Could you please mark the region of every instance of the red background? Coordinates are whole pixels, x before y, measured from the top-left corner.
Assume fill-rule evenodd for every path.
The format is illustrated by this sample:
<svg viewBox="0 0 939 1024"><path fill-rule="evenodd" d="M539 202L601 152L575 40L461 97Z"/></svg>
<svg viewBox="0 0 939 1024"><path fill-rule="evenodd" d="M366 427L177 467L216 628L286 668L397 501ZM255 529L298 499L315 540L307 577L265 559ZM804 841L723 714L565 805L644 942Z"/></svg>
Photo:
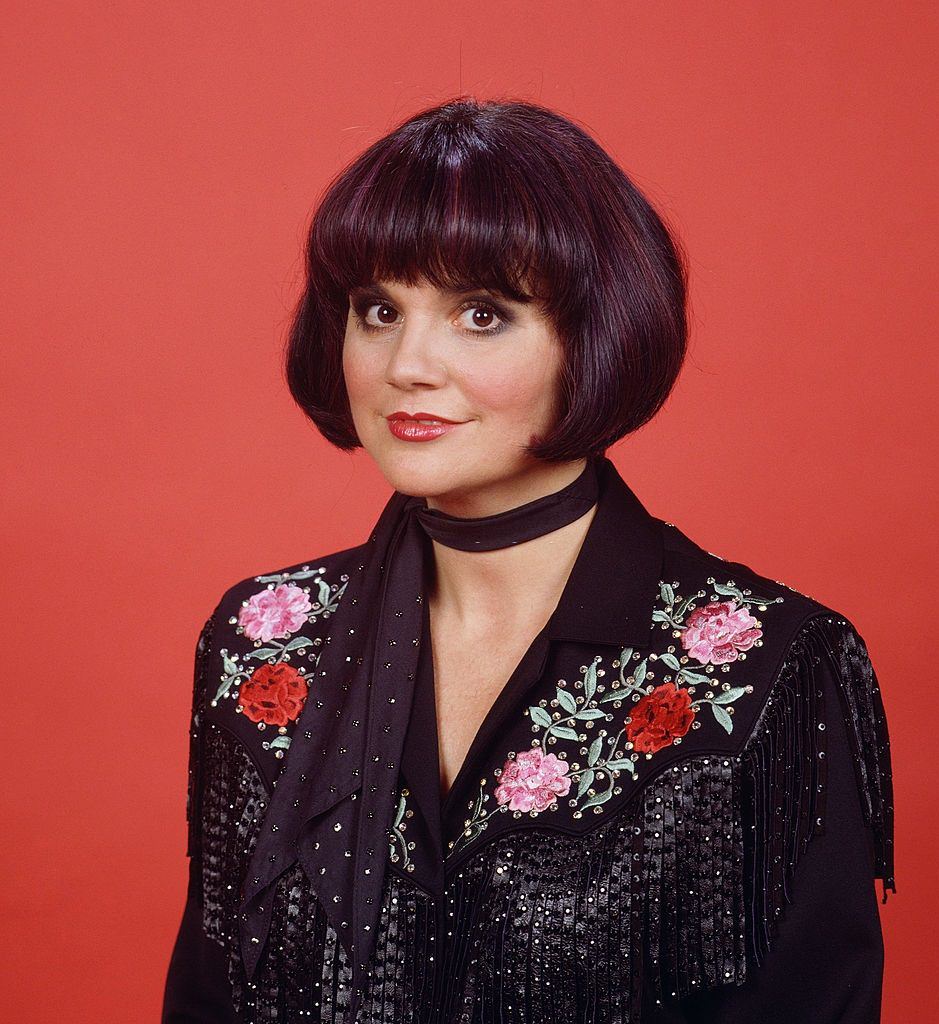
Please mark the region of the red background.
<svg viewBox="0 0 939 1024"><path fill-rule="evenodd" d="M281 378L279 351L299 282L302 235L321 188L344 163L414 110L464 92L538 100L581 122L618 160L679 232L692 258L692 351L678 387L658 419L609 453L650 510L677 524L709 550L743 562L844 612L867 639L885 694L895 755L898 893L882 910L887 952L884 1021L926 1020L935 1001L936 834L934 784L936 601L935 449L936 407L936 18L931 4L850 3L476 3L455 13L438 4L57 4L6 3L0 79L3 100L3 434L5 831L2 898L4 1019L20 1022L154 1022L184 895L186 750L193 650L199 627L223 590L238 579L361 542L390 492L366 456L333 451L292 406Z"/></svg>

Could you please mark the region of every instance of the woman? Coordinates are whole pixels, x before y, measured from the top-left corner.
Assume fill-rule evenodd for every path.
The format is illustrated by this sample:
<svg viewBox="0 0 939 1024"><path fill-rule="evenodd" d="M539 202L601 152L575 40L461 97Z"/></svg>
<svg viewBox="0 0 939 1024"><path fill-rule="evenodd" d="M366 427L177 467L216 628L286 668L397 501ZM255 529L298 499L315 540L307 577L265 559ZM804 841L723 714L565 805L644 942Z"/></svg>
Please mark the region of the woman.
<svg viewBox="0 0 939 1024"><path fill-rule="evenodd" d="M873 878L892 890L892 799L888 735L877 683L863 640L845 616L750 568L704 550L673 524L649 514L604 452L650 419L666 400L681 367L686 345L685 265L665 225L619 167L576 125L537 105L459 100L418 114L364 152L329 188L310 227L306 286L290 336L286 368L292 395L328 440L342 449L365 448L395 491L363 544L238 582L224 593L198 639L191 733L188 900L167 980L163 1021L496 1022L869 1022L879 1019L883 951Z"/></svg>

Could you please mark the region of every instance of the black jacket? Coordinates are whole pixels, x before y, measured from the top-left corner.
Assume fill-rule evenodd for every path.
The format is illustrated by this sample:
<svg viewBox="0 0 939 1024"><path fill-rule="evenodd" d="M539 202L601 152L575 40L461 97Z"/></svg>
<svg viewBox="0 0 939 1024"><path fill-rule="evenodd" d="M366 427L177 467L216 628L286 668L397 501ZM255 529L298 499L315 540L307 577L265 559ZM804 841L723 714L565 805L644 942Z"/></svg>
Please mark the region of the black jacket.
<svg viewBox="0 0 939 1024"><path fill-rule="evenodd" d="M664 1024L668 1022L866 1024L879 1021L883 952L874 878L893 890L893 814L889 743L879 688L863 640L846 617L803 594L699 547L676 526L650 515L618 473L600 495L598 509L555 612L519 663L485 719L445 800L440 799L433 674L426 613L417 688L400 771L398 813L388 836L387 872L370 984L357 1020L425 1024ZM247 977L238 938L240 885L304 701L316 699L316 653L343 624L343 599L361 549L351 548L239 582L225 592L199 637L193 698L188 809L191 884L166 983L163 1023L348 1021L350 967L341 936L345 908L325 905L298 866L281 879L274 898L271 937L256 970ZM249 640L242 625L261 595L290 607L294 628L274 641Z"/></svg>

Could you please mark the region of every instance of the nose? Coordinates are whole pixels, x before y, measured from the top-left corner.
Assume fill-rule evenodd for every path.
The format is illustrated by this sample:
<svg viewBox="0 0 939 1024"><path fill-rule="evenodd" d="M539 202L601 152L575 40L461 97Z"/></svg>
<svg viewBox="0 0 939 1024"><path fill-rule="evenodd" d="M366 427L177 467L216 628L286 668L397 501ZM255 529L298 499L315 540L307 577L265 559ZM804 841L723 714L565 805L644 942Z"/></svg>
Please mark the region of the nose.
<svg viewBox="0 0 939 1024"><path fill-rule="evenodd" d="M446 369L440 355L440 345L434 325L429 320L412 319L400 329L390 347L385 374L386 383L404 389L409 389L419 385L440 386L447 380Z"/></svg>

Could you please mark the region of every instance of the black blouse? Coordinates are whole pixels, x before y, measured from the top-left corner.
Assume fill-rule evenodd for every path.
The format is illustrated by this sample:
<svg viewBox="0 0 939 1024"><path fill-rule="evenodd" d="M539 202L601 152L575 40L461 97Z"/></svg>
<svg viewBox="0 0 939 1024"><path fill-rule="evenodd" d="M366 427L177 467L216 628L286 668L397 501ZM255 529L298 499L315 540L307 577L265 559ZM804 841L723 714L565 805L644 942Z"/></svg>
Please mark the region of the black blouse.
<svg viewBox="0 0 939 1024"><path fill-rule="evenodd" d="M398 806L389 841L376 949L356 1022L632 1024L652 1022L867 1024L880 1020L883 947L873 878L894 891L890 745L878 684L862 638L847 618L807 596L699 547L674 525L650 515L617 473L601 492L598 507L559 603L490 709L448 794L441 800L433 669L426 606L416 689L398 782ZM199 637L193 695L188 797L190 884L167 976L163 1022L352 1022L349 1017L351 970L344 939L349 909L334 903L324 881L307 878L298 864L282 876L274 893L270 937L256 970L247 973L239 938L240 888L302 706L317 697L317 653L343 625L343 598L360 565L358 547L239 582L225 592ZM323 743L346 741L325 724Z"/></svg>

